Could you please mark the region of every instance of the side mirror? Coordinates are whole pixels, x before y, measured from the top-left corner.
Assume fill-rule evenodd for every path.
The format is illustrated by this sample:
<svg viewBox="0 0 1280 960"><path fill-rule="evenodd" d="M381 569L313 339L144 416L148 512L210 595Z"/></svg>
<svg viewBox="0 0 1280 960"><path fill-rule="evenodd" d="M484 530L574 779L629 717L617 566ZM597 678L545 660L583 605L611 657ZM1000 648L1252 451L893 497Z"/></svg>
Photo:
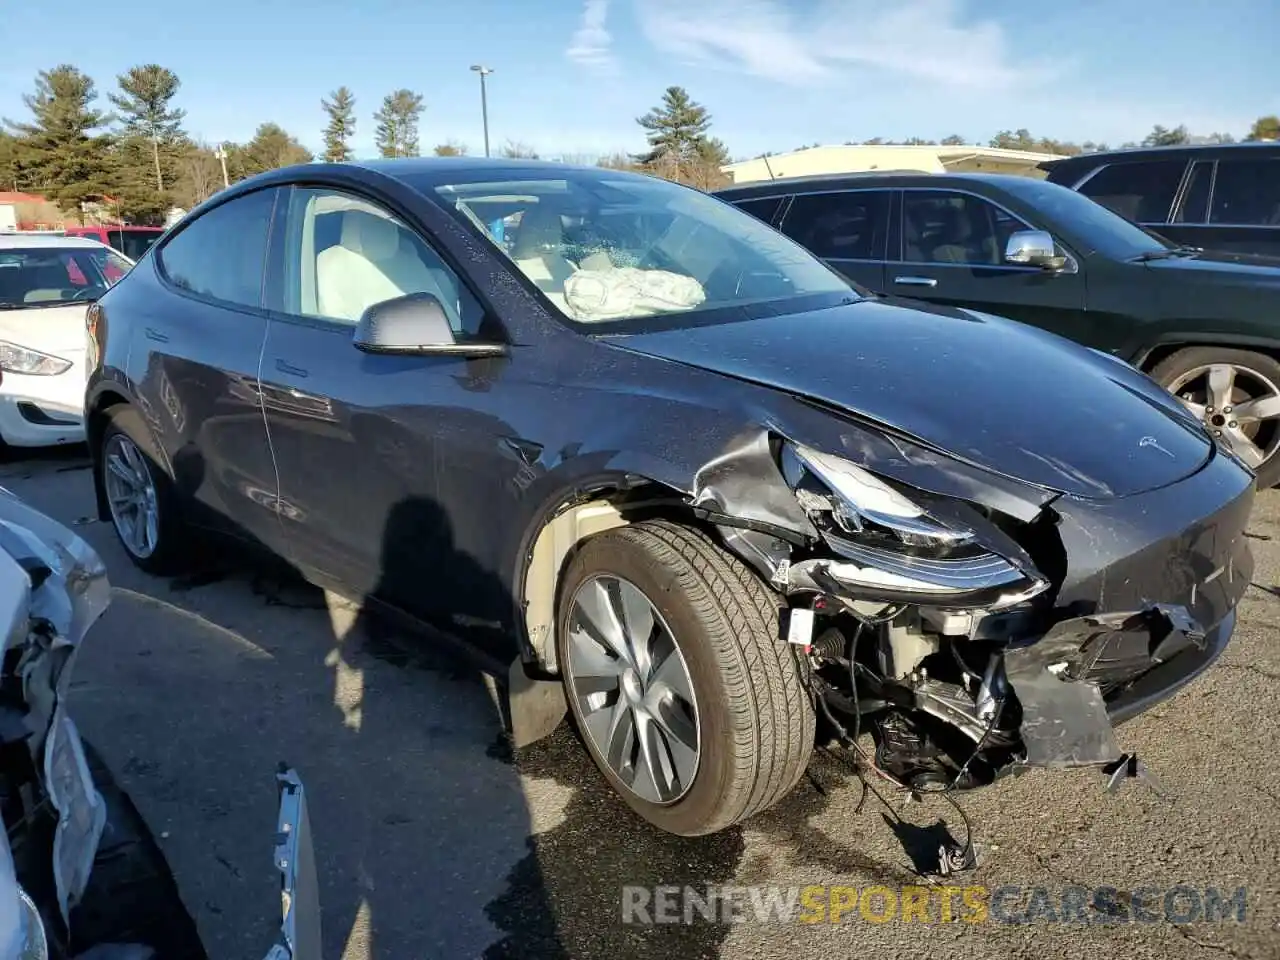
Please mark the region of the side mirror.
<svg viewBox="0 0 1280 960"><path fill-rule="evenodd" d="M415 293L378 303L368 307L357 323L353 337L355 347L365 352L378 354L445 355L473 358L499 356L506 354L506 345L495 343L457 342L443 305L433 294Z"/></svg>
<svg viewBox="0 0 1280 960"><path fill-rule="evenodd" d="M1063 270L1067 261L1066 257L1056 254L1054 240L1048 232L1037 230L1024 230L1013 233L1008 239L1004 258L1006 263L1038 267L1052 271Z"/></svg>

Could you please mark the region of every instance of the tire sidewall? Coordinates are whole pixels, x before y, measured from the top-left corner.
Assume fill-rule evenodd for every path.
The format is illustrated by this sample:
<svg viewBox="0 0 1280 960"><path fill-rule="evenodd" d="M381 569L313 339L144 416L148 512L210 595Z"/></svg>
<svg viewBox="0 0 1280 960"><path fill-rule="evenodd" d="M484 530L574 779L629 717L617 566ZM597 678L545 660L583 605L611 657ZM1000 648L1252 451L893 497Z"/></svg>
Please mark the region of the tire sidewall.
<svg viewBox="0 0 1280 960"><path fill-rule="evenodd" d="M587 541L569 564L562 582L557 619L557 650L571 712L592 759L623 800L643 818L669 833L691 836L712 832L722 824L724 799L734 779L734 748L756 750L755 743L737 745L743 734L730 726L728 696L708 633L680 582L678 571L656 563L636 540L616 537ZM602 574L624 578L640 589L662 616L676 641L690 675L698 712L699 762L692 786L680 799L669 804L650 803L632 792L614 773L585 730L582 717L566 667L568 626L572 597L583 581Z"/></svg>
<svg viewBox="0 0 1280 960"><path fill-rule="evenodd" d="M108 514L113 531L122 548L131 561L141 569L156 574L170 572L175 563L175 542L179 525L175 513L175 504L168 479L159 465L152 444L148 442L142 419L133 408L124 408L112 412L110 420L102 432L101 445L95 457L99 474L98 481L105 495L107 465L106 448L111 436L121 435L134 444L142 455L144 463L156 492L157 518L157 542L155 550L147 557L137 557L125 542L110 510Z"/></svg>

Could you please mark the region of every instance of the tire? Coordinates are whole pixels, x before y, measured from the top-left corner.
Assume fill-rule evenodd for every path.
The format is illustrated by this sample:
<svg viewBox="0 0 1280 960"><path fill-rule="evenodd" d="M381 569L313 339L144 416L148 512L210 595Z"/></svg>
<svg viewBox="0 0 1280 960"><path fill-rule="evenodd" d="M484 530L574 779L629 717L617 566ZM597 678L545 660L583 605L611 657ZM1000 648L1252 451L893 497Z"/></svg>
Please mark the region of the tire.
<svg viewBox="0 0 1280 960"><path fill-rule="evenodd" d="M1203 418L1207 428L1216 435L1220 433L1219 442L1228 447L1238 448L1255 471L1259 489L1266 489L1280 482L1280 415L1245 424L1233 419L1228 407L1220 403L1210 412L1206 370L1210 368L1227 368L1231 371L1230 390L1231 407L1265 396L1276 396L1276 410L1280 414L1280 362L1268 355L1252 351L1220 347L1194 347L1180 350L1161 361L1149 373L1153 379L1182 398L1191 395L1191 402L1205 407ZM1254 449L1265 454L1258 463L1258 455Z"/></svg>
<svg viewBox="0 0 1280 960"><path fill-rule="evenodd" d="M133 407L119 406L109 410L109 421L102 433L99 448L95 453L95 468L98 472L97 482L104 491L108 490L108 458L117 443L129 444L140 456L140 464L151 484L154 492L154 504L157 514L155 545L148 551L138 550L123 530L115 512L111 511L112 526L122 547L133 563L148 573L163 575L180 572L187 564L192 544L192 536L182 517L181 506L169 477L162 467L149 432L142 418Z"/></svg>
<svg viewBox="0 0 1280 960"><path fill-rule="evenodd" d="M590 755L612 786L641 817L667 832L685 836L705 835L727 828L773 805L790 791L806 769L815 740L815 715L794 650L781 636L779 601L753 573L700 532L667 521L651 520L601 533L585 542L569 563L560 587L557 636L558 654L570 708ZM696 771L676 799L664 802L642 797L612 768L583 717L588 705L574 692L588 686L570 658L570 645L584 642L579 592L602 588L607 596L611 579L621 578L640 591L658 617L658 637L665 626L683 659L695 704L697 752ZM621 699L626 676L616 684Z"/></svg>

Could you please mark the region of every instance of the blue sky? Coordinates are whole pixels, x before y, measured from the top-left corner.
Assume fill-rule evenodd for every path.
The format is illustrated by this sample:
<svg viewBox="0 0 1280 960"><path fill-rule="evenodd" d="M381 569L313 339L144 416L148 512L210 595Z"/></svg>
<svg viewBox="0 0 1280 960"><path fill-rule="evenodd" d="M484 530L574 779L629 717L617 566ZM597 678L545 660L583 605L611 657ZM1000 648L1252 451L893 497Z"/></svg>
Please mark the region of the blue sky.
<svg viewBox="0 0 1280 960"><path fill-rule="evenodd" d="M482 141L477 76L467 68L478 61L490 65L490 128L495 147L508 138L531 144L545 155L638 151L644 143L636 121L672 83L684 86L713 113L714 129L736 157L820 142L958 134L983 142L999 129L1025 126L1037 135L1119 142L1141 138L1155 123L1242 134L1257 115L1280 112L1280 72L1276 58L1280 5L1273 0L1087 0L993 4L976 0L413 0L221 0L213 5L133 0L93 19L92 31L67 34L66 5L0 0L8 43L0 72L0 117L26 118L20 95L30 90L36 71L69 60L95 78L103 100L116 75L135 64L156 61L179 73L189 132L205 140L246 140L260 121L278 122L315 150L321 143L321 97L342 83L356 92L358 155L373 153L373 113L384 94L402 86L422 92L427 108L420 125L423 149L452 138L480 152Z"/></svg>

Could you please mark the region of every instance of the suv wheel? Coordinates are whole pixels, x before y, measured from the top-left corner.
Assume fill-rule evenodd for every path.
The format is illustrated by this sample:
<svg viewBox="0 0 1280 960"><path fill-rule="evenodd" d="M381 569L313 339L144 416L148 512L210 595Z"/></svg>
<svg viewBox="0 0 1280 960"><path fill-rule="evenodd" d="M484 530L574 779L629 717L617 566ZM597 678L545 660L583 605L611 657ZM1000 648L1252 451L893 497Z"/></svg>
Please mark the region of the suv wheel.
<svg viewBox="0 0 1280 960"><path fill-rule="evenodd" d="M1220 442L1257 472L1259 488L1268 488L1280 481L1280 381L1280 362L1264 354L1243 350L1209 347L1196 347L1178 351L1154 367L1150 375L1177 396Z"/></svg>
<svg viewBox="0 0 1280 960"><path fill-rule="evenodd" d="M765 809L786 795L804 772L814 743L815 717L794 651L781 636L778 601L757 577L701 533L666 521L648 521L600 534L586 542L570 562L560 592L558 655L570 708L592 758L623 799L646 820L669 832L689 836L713 833Z"/></svg>
<svg viewBox="0 0 1280 960"><path fill-rule="evenodd" d="M114 530L130 559L140 568L154 574L173 573L181 566L184 534L183 526L168 477L152 455L145 424L134 408L114 407L102 435L96 461L101 487L105 495Z"/></svg>

